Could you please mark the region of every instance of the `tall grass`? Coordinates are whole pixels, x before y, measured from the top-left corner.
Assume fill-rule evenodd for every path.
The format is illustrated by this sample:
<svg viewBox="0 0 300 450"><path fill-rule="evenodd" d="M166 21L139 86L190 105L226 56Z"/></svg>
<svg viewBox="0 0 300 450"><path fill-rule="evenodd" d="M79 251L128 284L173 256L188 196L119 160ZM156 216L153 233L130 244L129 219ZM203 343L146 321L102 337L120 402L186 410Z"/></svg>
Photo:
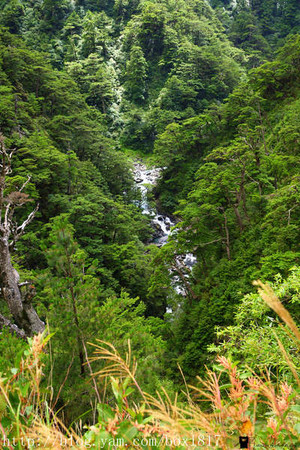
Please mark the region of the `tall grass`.
<svg viewBox="0 0 300 450"><path fill-rule="evenodd" d="M43 365L44 349L49 339L40 334L30 341L30 347L13 375L0 378L0 434L2 434L2 448L6 450L39 448L48 449L81 449L96 448L157 449L212 448L226 450L239 448L239 437L249 437L248 449L264 448L269 449L298 449L298 438L300 431L299 377L282 343L278 340L278 344L291 369L295 382L292 386L284 382L278 383L270 378L268 373L260 374L250 373L248 368L240 367L225 357L217 357L217 370L206 370L206 376L198 379L197 386L188 386L185 381L185 402L177 396L171 398L163 389L154 396L150 396L142 390L136 377L137 363L132 355L129 341L127 355L124 359L112 344L101 341L92 344L95 352L88 362L92 368L94 361L102 361L104 365L103 369L93 374L94 379L103 380L110 385L114 398L113 402L102 396L102 403L98 405L98 422L94 425L86 425L86 430L78 425L76 434L73 429L67 429L50 408L40 386L43 375ZM300 346L300 333L293 319L269 286L256 281L262 298L279 316L294 338L296 345ZM137 403L130 399L135 391L141 400Z"/></svg>

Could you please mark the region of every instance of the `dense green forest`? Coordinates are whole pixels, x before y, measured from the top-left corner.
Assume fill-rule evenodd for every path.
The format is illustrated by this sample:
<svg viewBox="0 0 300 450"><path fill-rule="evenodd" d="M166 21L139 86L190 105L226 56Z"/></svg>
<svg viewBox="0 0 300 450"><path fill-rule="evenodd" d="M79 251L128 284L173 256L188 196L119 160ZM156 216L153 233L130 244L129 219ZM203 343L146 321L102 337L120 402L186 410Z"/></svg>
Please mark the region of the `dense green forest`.
<svg viewBox="0 0 300 450"><path fill-rule="evenodd" d="M190 445L133 443L133 438L165 436L161 430L169 430L174 439L191 438L191 430L221 437L215 448L235 449L240 435L253 436L248 448L296 449L299 430L299 332L295 322L300 320L300 6L296 0L0 0L0 427L0 448L11 449L15 437L19 449L37 447L20 441L25 436L43 445L39 448L91 448L79 438L89 439L96 448L210 448L209 444ZM214 402L218 395L205 395L204 413L237 408L219 429L193 405L187 386L199 383L198 375L214 380L220 368L227 371L231 385L242 390L218 404ZM271 412L261 405L250 406L257 385L273 407ZM257 413L269 422L251 434L247 422L255 428ZM252 374L261 378L248 382L249 392L241 385ZM123 447L108 441L117 437L127 440ZM224 372L217 378L225 384L221 391L229 389ZM183 416L198 418L182 427ZM147 184L154 169L158 175L152 185ZM287 405L277 414L274 404ZM267 381L275 386L271 396ZM258 279L259 293L252 282ZM60 439L74 439L63 445Z"/></svg>

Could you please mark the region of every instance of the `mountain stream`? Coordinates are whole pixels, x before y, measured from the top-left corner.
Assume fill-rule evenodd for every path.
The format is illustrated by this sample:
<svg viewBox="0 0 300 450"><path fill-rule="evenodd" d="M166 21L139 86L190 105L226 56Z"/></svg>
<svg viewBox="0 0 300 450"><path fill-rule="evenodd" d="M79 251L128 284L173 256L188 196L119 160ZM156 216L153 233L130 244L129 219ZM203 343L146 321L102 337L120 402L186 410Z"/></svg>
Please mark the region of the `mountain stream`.
<svg viewBox="0 0 300 450"><path fill-rule="evenodd" d="M140 161L136 161L134 164L134 176L135 182L141 193L141 206L143 214L150 215L152 226L154 230L153 243L159 247L161 247L167 243L169 237L172 232L172 229L176 224L171 218L166 215L160 213L157 208L153 209L150 205L148 199L148 191L154 186L155 186L161 174L162 170L161 168L148 168ZM177 264L182 266L191 271L193 266L196 262L196 258L193 254L189 253L181 257L177 257ZM183 286L180 285L179 276L174 274L172 277L174 287L177 293L185 296L186 292ZM189 277L188 273L184 276Z"/></svg>

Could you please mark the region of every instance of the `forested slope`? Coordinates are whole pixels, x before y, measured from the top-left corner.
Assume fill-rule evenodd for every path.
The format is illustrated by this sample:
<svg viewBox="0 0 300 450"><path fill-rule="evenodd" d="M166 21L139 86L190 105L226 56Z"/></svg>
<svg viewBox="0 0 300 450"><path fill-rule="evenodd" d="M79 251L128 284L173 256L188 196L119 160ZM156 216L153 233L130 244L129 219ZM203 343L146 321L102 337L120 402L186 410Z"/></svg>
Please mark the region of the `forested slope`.
<svg viewBox="0 0 300 450"><path fill-rule="evenodd" d="M1 127L6 147L14 150L13 169L5 194L13 192L31 176L30 183L25 187L31 201L15 213L20 222L32 208L32 203L39 204L39 210L30 228L17 245L13 261L15 266L21 274L21 278L34 280L36 292L34 302L44 320L48 320L52 330L58 330L54 341L58 339L55 353L63 366L66 359L65 350L71 362L78 336L78 328L86 333L86 338L100 332L99 326L104 325L101 310L104 299L121 295L122 289L145 301L152 298L147 292L147 285L151 272L149 265L151 254L145 253L144 242L148 240L151 233L147 218L141 214L132 201L137 198L133 188L132 176L126 158L115 150L112 140L106 136L106 128L100 113L86 104L75 83L67 74L53 70L40 54L27 49L20 40L4 30L1 37ZM142 305L132 310L138 299L131 300L127 294L122 295L122 300L116 300L111 312L116 317L123 312L125 322L117 326L128 328L126 314L133 320L144 320L138 317L145 309ZM108 322L109 331L116 340L118 333ZM62 381L65 375L63 367L56 372ZM73 356L82 360L81 343L79 350ZM83 370L79 363L74 378ZM3 302L2 311L9 314ZM148 307L155 312L156 305ZM76 329L71 326L75 319ZM72 238L75 232L77 242ZM7 364L7 356L2 363Z"/></svg>
<svg viewBox="0 0 300 450"><path fill-rule="evenodd" d="M289 365L278 350L278 342L269 332L270 319L297 368L297 353L288 334L281 330L277 317L260 303L251 283L257 279L274 283L274 289L294 318L299 318L299 236L300 202L299 185L300 43L299 6L296 0L283 1L159 0L93 0L89 1L11 0L0 2L0 60L1 226L6 223L14 232L22 222L26 227L9 247L13 266L21 277L15 285L21 296L33 306L52 334L50 356L45 358L45 372L52 387L52 402L68 426L83 414L88 424L94 420L95 385L90 382L91 367L87 362L94 349L86 344L99 339L112 342L123 356L130 338L133 352L138 359L141 388L151 393L163 385L172 394L183 385L178 363L189 382L213 363L215 350L257 369L266 368L280 380L291 380ZM167 244L160 248L153 243L153 223L142 210L141 194L134 181L132 164L135 158L162 168L162 175L149 200L162 212L171 216L176 224ZM2 329L0 343L0 372L18 364L26 343ZM7 300L7 276L1 267L0 316L22 329ZM187 253L197 258L192 268L181 263ZM265 337L261 346L261 360L256 345L260 331ZM103 368L102 360L94 362L93 371ZM141 398L141 391L133 395L136 402Z"/></svg>
<svg viewBox="0 0 300 450"><path fill-rule="evenodd" d="M166 168L159 190L161 203L167 208L172 208L181 219L177 232L171 242L163 248L160 257L163 264L172 264L175 255L190 252L196 254L198 263L193 271L191 286L195 298L186 300L185 313L180 317L177 331L181 348L186 348L187 363L196 367L200 359L208 357L202 352L205 345L212 337L215 324L231 323L232 315L241 294L251 289L251 281L258 278L271 279L277 272L287 276L289 269L299 260L299 158L298 154L299 138L299 39L293 37L280 51L277 59L249 73L249 81L241 84L221 107L209 110L204 114L178 124L171 124L156 142L156 154Z"/></svg>

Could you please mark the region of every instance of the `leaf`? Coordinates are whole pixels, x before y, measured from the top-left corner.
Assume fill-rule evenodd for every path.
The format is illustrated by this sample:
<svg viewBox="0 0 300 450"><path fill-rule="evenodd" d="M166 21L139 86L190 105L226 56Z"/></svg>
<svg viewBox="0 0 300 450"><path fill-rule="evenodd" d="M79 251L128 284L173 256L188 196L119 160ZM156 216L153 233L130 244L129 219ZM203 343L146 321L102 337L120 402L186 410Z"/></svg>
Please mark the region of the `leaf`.
<svg viewBox="0 0 300 450"><path fill-rule="evenodd" d="M98 413L102 423L103 421L105 422L109 420L109 419L113 419L115 415L115 413L111 407L109 405L105 404L98 404L97 407Z"/></svg>
<svg viewBox="0 0 300 450"><path fill-rule="evenodd" d="M135 427L133 425L132 427L130 422L122 422L120 425L120 429L119 429L122 436L126 438L128 441L132 441L133 438L137 435L138 431L139 430Z"/></svg>

